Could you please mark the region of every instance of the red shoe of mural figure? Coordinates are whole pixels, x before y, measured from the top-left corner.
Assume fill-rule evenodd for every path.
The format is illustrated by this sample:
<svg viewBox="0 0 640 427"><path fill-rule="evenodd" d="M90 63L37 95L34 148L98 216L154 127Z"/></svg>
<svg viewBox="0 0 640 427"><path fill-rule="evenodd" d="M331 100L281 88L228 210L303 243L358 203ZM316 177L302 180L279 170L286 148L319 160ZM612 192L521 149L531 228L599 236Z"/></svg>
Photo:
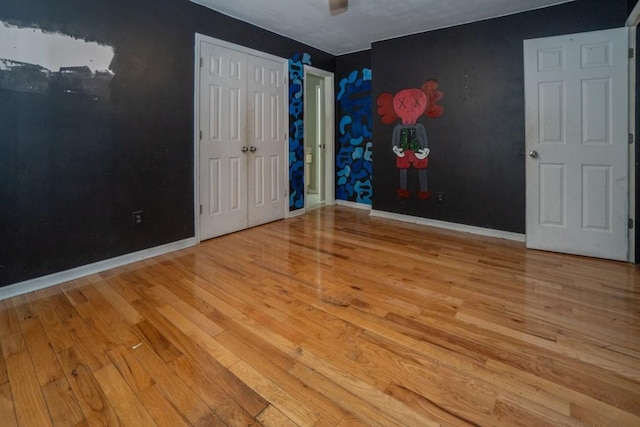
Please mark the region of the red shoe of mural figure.
<svg viewBox="0 0 640 427"><path fill-rule="evenodd" d="M428 191L420 191L416 194L419 199L426 200L430 198L431 197L431 193Z"/></svg>
<svg viewBox="0 0 640 427"><path fill-rule="evenodd" d="M410 197L410 192L407 190L400 188L397 191L397 193L398 197L403 198L405 199Z"/></svg>

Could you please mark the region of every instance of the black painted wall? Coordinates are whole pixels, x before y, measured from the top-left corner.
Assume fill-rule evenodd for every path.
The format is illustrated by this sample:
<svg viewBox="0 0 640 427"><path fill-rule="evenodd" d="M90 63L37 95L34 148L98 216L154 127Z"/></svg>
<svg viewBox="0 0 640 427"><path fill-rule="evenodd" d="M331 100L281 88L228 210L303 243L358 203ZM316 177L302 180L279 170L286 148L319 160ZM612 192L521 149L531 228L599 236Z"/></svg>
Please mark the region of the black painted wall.
<svg viewBox="0 0 640 427"><path fill-rule="evenodd" d="M373 84L374 101L381 92L397 93L400 89L418 87L427 79L437 79L444 98L439 102L444 108L444 114L438 119L419 119L426 126L431 150L428 172L430 192L445 192L445 203L437 204L434 197L425 201L414 197L404 200L397 198L398 174L391 146L392 125L383 125L374 110L373 157L373 209L519 233L525 233L525 204L523 40L569 33L590 31L623 26L627 17L627 0L577 0L570 3L529 12L376 43L372 46ZM412 192L417 184L416 170L409 170L409 187Z"/></svg>
<svg viewBox="0 0 640 427"><path fill-rule="evenodd" d="M194 37L197 32L287 58L298 52L310 53L315 67L335 71L335 60L333 56L233 19L184 0L56 0L11 0L0 2L0 20L13 25L60 33L114 47L115 55L111 68L115 74L103 98L51 88L45 93L0 89L0 287L193 236L193 173ZM144 210L144 224L138 228L133 228L132 211Z"/></svg>
<svg viewBox="0 0 640 427"><path fill-rule="evenodd" d="M336 57L336 64L335 79L338 83L341 78L347 77L353 70L359 70L365 68L371 68L371 49L343 55ZM336 83L336 94L339 89Z"/></svg>

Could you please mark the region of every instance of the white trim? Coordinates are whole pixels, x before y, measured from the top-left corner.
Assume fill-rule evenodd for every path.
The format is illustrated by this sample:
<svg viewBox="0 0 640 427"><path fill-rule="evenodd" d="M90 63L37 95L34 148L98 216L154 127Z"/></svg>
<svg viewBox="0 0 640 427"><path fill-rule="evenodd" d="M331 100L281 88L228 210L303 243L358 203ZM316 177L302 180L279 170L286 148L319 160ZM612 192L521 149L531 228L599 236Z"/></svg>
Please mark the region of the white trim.
<svg viewBox="0 0 640 427"><path fill-rule="evenodd" d="M525 242L525 235L523 234L510 232L467 225L436 220L400 214L377 210L371 210L370 216L395 220L434 227L479 235L492 237L521 242Z"/></svg>
<svg viewBox="0 0 640 427"><path fill-rule="evenodd" d="M234 50L242 53L279 62L284 62L288 67L288 59L247 47L226 41L202 34L196 32L196 39L199 43L203 41L209 43L228 49ZM287 70L287 78L288 76L288 68Z"/></svg>
<svg viewBox="0 0 640 427"><path fill-rule="evenodd" d="M292 218L304 215L306 212L306 208L302 208L294 211L289 211L288 218Z"/></svg>
<svg viewBox="0 0 640 427"><path fill-rule="evenodd" d="M0 288L0 300L9 298L49 287L94 274L168 253L194 246L197 244L196 237L190 238L155 247L82 266L68 270L17 283Z"/></svg>
<svg viewBox="0 0 640 427"><path fill-rule="evenodd" d="M640 22L640 2L635 4L635 6L632 10L625 24L626 26L631 27L637 27Z"/></svg>
<svg viewBox="0 0 640 427"><path fill-rule="evenodd" d="M636 143L636 98L637 94L636 79L636 58L637 52L636 39L637 25L640 20L640 3L638 3L632 12L627 23L631 21L636 23L629 27L629 48L634 50L634 58L630 58L628 64L629 90L628 111L629 109L628 132L633 135L633 142L629 144L628 159L628 185L629 191L628 196L628 202L629 218L634 219L634 227L628 229L628 256L627 261L635 264L635 247L636 243L635 232L635 228L639 224L635 224L636 214L636 169L635 165L636 161L635 151Z"/></svg>
<svg viewBox="0 0 640 427"><path fill-rule="evenodd" d="M200 43L200 34L195 33L194 46L194 90L193 94L194 106L194 127L193 131L194 141L193 149L194 163L194 212L194 218L193 216L195 238L197 243L201 242L200 233L200 225L199 172L199 135L200 123L199 112L200 90L200 60L201 56Z"/></svg>
<svg viewBox="0 0 640 427"><path fill-rule="evenodd" d="M326 146L325 149L325 180L324 184L325 196L325 205L331 205L335 204L335 110L334 73L304 64L304 74L303 91L306 91L307 73L324 79L325 123L324 130ZM306 185L304 185L305 197L305 208L307 203L306 192Z"/></svg>
<svg viewBox="0 0 640 427"><path fill-rule="evenodd" d="M339 206L349 207L352 208L371 211L372 210L372 206L368 204L361 203L342 200L336 200L335 204Z"/></svg>

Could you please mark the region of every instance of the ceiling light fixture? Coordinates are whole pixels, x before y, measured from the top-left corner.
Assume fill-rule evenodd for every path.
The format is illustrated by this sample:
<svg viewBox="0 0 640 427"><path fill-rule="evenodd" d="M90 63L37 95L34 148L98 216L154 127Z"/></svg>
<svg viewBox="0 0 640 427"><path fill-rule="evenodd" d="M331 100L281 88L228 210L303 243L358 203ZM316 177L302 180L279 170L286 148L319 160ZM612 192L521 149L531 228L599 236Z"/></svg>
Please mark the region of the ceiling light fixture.
<svg viewBox="0 0 640 427"><path fill-rule="evenodd" d="M348 9L348 0L328 0L329 7L329 11L332 17L343 13L347 11Z"/></svg>

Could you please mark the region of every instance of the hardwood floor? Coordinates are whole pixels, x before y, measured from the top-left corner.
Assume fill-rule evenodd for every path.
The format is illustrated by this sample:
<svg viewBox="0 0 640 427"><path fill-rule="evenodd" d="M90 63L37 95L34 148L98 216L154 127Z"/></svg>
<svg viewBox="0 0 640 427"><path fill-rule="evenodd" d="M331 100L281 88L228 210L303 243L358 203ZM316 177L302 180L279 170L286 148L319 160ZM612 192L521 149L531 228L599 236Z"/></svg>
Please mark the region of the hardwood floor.
<svg viewBox="0 0 640 427"><path fill-rule="evenodd" d="M188 249L0 302L0 423L4 426L79 426L102 425L153 426L312 426L551 425L640 426L640 275L634 265L525 250L523 244L373 218L363 211L327 206L302 216L211 240Z"/></svg>

